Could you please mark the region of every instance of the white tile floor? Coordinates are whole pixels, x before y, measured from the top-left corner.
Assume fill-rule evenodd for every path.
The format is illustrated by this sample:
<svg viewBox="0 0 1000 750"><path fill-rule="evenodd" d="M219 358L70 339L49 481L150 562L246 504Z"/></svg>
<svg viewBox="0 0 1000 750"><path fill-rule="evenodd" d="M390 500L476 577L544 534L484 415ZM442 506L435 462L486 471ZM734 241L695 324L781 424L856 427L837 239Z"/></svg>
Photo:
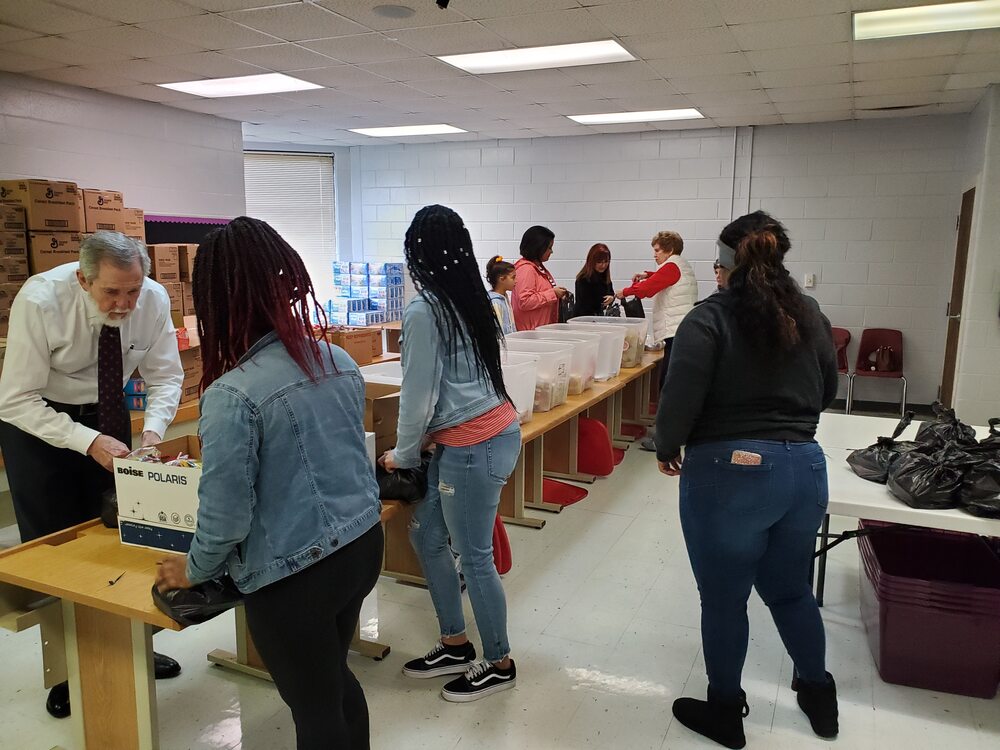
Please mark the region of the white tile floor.
<svg viewBox="0 0 1000 750"><path fill-rule="evenodd" d="M670 702L679 695L703 696L706 685L698 628L698 600L677 523L677 483L656 473L650 454L631 450L613 476L592 486L590 497L559 515L546 514L547 526L540 531L509 526L515 567L505 578L510 614L510 638L519 670L518 688L472 705L450 705L438 696L439 681L411 681L400 675L401 664L434 644L436 629L430 600L425 590L382 579L368 625L393 651L384 663L354 656L352 664L366 690L371 709L372 748L406 747L415 750L620 748L624 750L676 750L714 747L671 720ZM836 746L851 750L880 748L988 750L1000 747L1000 700L985 701L883 684L874 668L859 615L857 550L850 542L837 548L830 561L825 609L830 669L839 681L842 732ZM162 750L208 749L283 750L295 748L291 718L272 685L211 667L204 656L215 648L233 648L232 615L180 633L162 633L155 638L156 648L181 660L182 677L157 683ZM794 750L831 747L813 736L788 687L791 668L765 608L756 598L751 601L752 639L744 679L752 711L746 723L749 747ZM56 745L74 750L68 724L50 718L44 711L36 633L0 633L0 748L46 750Z"/></svg>

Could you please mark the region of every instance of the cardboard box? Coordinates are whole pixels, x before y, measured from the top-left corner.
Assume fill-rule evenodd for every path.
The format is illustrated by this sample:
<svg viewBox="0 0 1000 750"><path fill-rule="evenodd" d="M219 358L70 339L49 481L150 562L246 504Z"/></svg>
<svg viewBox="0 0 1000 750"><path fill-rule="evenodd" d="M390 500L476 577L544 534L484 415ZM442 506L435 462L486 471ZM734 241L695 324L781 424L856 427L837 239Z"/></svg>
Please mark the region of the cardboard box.
<svg viewBox="0 0 1000 750"><path fill-rule="evenodd" d="M182 387L182 391L180 403L183 404L198 400L201 394L200 389L200 382L190 382L186 381Z"/></svg>
<svg viewBox="0 0 1000 750"><path fill-rule="evenodd" d="M335 297L329 301L329 312L343 312L347 313L354 312L362 312L369 309L368 299L349 298L341 297Z"/></svg>
<svg viewBox="0 0 1000 750"><path fill-rule="evenodd" d="M346 275L350 274L350 270L351 262L344 262L334 261L332 264L332 270L335 276L342 274Z"/></svg>
<svg viewBox="0 0 1000 750"><path fill-rule="evenodd" d="M16 232L0 231L0 256L8 257L15 256L19 256L27 258L28 243L27 234L22 232Z"/></svg>
<svg viewBox="0 0 1000 750"><path fill-rule="evenodd" d="M340 347L360 366L371 364L373 347L371 341L371 331L363 329L338 329L329 331L326 338L331 343Z"/></svg>
<svg viewBox="0 0 1000 750"><path fill-rule="evenodd" d="M19 283L0 283L0 310L8 311L10 310L15 297L23 285L23 282Z"/></svg>
<svg viewBox="0 0 1000 750"><path fill-rule="evenodd" d="M335 326L347 326L349 313L345 312L332 312L328 314L328 325Z"/></svg>
<svg viewBox="0 0 1000 750"><path fill-rule="evenodd" d="M401 262L390 262L386 263L369 263L369 273L377 275L403 275L405 268L405 264Z"/></svg>
<svg viewBox="0 0 1000 750"><path fill-rule="evenodd" d="M384 353L383 346L383 336L382 329L378 328L375 335L372 336L372 352L373 358L378 358Z"/></svg>
<svg viewBox="0 0 1000 750"><path fill-rule="evenodd" d="M107 231L124 232L125 225L124 212L124 200L121 192L86 188L81 191L84 210L85 232Z"/></svg>
<svg viewBox="0 0 1000 750"><path fill-rule="evenodd" d="M181 282L182 307L182 311L185 317L195 315L193 295L193 289L190 282Z"/></svg>
<svg viewBox="0 0 1000 750"><path fill-rule="evenodd" d="M79 261L80 248L83 238L81 234L68 232L32 232L28 236L30 273L37 274L64 264Z"/></svg>
<svg viewBox="0 0 1000 750"><path fill-rule="evenodd" d="M349 324L353 326L358 326L362 327L385 323L385 313L378 311L365 311L367 312L348 313Z"/></svg>
<svg viewBox="0 0 1000 750"><path fill-rule="evenodd" d="M151 263L151 278L161 283L168 282L180 282L178 245L170 244L155 244L147 246Z"/></svg>
<svg viewBox="0 0 1000 750"><path fill-rule="evenodd" d="M189 550L196 526L201 469L176 467L116 458L114 462L115 484L119 506L119 521L120 537L123 544L184 553ZM183 453L197 460L201 460L201 448L198 436L190 435L159 443L157 447L165 457Z"/></svg>
<svg viewBox="0 0 1000 750"><path fill-rule="evenodd" d="M0 180L0 202L19 204L25 209L27 229L32 230L76 232L83 231L80 207L81 201L76 183L30 179L26 180Z"/></svg>
<svg viewBox="0 0 1000 750"><path fill-rule="evenodd" d="M350 262L349 265L349 270L351 274L369 274L369 264L366 262Z"/></svg>
<svg viewBox="0 0 1000 750"><path fill-rule="evenodd" d="M124 389L125 396L137 396L144 395L147 393L146 382L140 377L133 377L128 380Z"/></svg>
<svg viewBox="0 0 1000 750"><path fill-rule="evenodd" d="M4 309L0 309L0 339L6 339L8 333L9 323L9 310ZM6 347L0 350L0 366L2 366L3 355Z"/></svg>
<svg viewBox="0 0 1000 750"><path fill-rule="evenodd" d="M399 386L395 385L372 383L365 383L366 403L364 426L365 431L374 433L376 441L376 455L380 455L389 449L395 446L399 412Z"/></svg>
<svg viewBox="0 0 1000 750"><path fill-rule="evenodd" d="M147 395L131 395L125 394L125 406L128 411L145 411L147 402Z"/></svg>
<svg viewBox="0 0 1000 750"><path fill-rule="evenodd" d="M27 228L24 209L20 205L6 204L0 204L0 232L18 232L23 233L27 231Z"/></svg>
<svg viewBox="0 0 1000 750"><path fill-rule="evenodd" d="M357 299L367 299L369 295L369 286L355 286L353 285L349 287L349 297Z"/></svg>
<svg viewBox="0 0 1000 750"><path fill-rule="evenodd" d="M0 255L0 283L4 284L13 283L24 283L27 279L29 275L29 268L27 256L6 256Z"/></svg>
<svg viewBox="0 0 1000 750"><path fill-rule="evenodd" d="M186 382L195 378L200 380L202 373L202 357L200 347L188 349L180 352L180 358L182 367L184 371L184 378Z"/></svg>
<svg viewBox="0 0 1000 750"><path fill-rule="evenodd" d="M193 279L193 271L198 245L194 244L180 244L176 246L178 251L179 272L181 281L191 282Z"/></svg>
<svg viewBox="0 0 1000 750"><path fill-rule="evenodd" d="M136 208L122 208L122 216L123 228L121 231L127 236L145 242L145 231L144 210Z"/></svg>
<svg viewBox="0 0 1000 750"><path fill-rule="evenodd" d="M170 308L172 313L177 312L183 313L183 299L182 286L180 282L166 282L162 284L170 299Z"/></svg>

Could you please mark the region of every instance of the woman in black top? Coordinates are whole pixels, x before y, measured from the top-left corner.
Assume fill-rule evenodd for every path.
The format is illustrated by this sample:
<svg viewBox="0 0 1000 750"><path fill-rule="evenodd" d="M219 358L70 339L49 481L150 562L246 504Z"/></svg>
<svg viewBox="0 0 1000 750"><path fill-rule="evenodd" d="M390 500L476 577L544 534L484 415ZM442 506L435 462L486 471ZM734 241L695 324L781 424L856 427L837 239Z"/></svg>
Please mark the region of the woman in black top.
<svg viewBox="0 0 1000 750"><path fill-rule="evenodd" d="M828 504L827 469L823 451L814 439L819 416L837 394L837 370L830 326L813 299L801 293L782 262L791 245L783 225L761 210L732 222L722 232L717 245L730 273L728 286L691 311L678 328L657 415L656 440L660 471L670 476L680 475L680 516L687 549L701 598L703 647L709 681L707 702L684 697L674 702L673 712L682 724L729 748L745 746L742 718L750 711L740 683L749 635L746 603L754 586L769 609L795 668L792 688L798 692L798 702L817 734L831 740L838 732L836 686L825 666L825 630L808 580L815 538Z"/></svg>
<svg viewBox="0 0 1000 750"><path fill-rule="evenodd" d="M598 243L591 247L584 266L576 277L574 316L598 316L603 314L604 309L614 301L614 293L610 273L610 252L606 244Z"/></svg>

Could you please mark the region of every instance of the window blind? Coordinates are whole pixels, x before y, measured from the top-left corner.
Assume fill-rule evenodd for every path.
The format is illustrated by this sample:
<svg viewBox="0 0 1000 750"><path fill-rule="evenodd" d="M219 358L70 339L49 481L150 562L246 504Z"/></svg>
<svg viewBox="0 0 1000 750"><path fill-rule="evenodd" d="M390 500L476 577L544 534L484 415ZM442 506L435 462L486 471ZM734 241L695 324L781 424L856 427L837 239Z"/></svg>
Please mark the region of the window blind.
<svg viewBox="0 0 1000 750"><path fill-rule="evenodd" d="M245 152L246 215L267 221L298 252L311 276L318 300L323 304L333 295L332 262L337 259L335 225L334 167L332 156L265 152Z"/></svg>

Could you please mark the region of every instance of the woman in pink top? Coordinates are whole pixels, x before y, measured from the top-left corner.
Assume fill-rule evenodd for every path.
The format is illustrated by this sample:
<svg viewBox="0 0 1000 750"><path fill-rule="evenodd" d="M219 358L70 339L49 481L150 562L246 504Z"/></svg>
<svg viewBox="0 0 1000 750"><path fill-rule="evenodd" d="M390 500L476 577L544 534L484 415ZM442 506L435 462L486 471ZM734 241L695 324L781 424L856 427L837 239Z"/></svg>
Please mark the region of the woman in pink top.
<svg viewBox="0 0 1000 750"><path fill-rule="evenodd" d="M522 257L515 265L517 273L515 287L511 295L514 320L518 331L532 330L547 324L558 322L558 301L569 292L557 284L543 264L551 257L555 234L546 227L535 225L524 232L520 245L520 253Z"/></svg>

